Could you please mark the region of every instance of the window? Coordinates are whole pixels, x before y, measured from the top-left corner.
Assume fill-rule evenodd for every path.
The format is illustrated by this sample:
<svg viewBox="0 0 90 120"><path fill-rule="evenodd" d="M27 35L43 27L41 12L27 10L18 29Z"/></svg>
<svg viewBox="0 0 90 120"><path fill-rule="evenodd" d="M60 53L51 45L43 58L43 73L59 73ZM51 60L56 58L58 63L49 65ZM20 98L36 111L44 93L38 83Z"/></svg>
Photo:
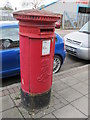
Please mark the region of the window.
<svg viewBox="0 0 90 120"><path fill-rule="evenodd" d="M19 39L19 34L18 36L19 28L4 28L0 31L3 31L1 33L3 34L0 35L0 39L9 39L13 41L18 41Z"/></svg>
<svg viewBox="0 0 90 120"><path fill-rule="evenodd" d="M19 47L19 38L18 31L19 33L19 28L4 28L0 29L0 49L7 49L12 48Z"/></svg>
<svg viewBox="0 0 90 120"><path fill-rule="evenodd" d="M85 13L90 14L90 8L88 7L79 7L79 8L78 12L81 13Z"/></svg>

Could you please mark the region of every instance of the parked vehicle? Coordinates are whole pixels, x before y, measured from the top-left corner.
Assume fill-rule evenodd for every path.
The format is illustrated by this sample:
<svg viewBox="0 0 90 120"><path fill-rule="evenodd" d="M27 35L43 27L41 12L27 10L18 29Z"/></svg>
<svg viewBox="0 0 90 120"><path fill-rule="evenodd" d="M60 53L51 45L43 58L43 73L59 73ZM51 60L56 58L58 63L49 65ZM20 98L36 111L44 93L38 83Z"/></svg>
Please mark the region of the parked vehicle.
<svg viewBox="0 0 90 120"><path fill-rule="evenodd" d="M6 21L2 22L0 20L0 34L1 32L0 37L0 55L2 59L2 61L0 63L3 63L0 65L2 68L0 70L0 77L5 78L3 77L13 76L19 74L20 69L20 65L19 50L19 39L18 32L19 28L18 27L18 23L16 22L7 21L6 23Z"/></svg>
<svg viewBox="0 0 90 120"><path fill-rule="evenodd" d="M61 36L59 36L56 32L56 37L55 48L54 59L53 72L53 73L57 73L60 69L62 65L64 62L66 56L65 45L63 40Z"/></svg>
<svg viewBox="0 0 90 120"><path fill-rule="evenodd" d="M7 22L3 21L5 22L0 22L0 33L3 33L1 34L0 35L0 55L2 58L2 62L1 60L2 66L1 64L2 68L0 70L0 78L6 78L4 77L14 76L20 74L20 58L19 43L19 37L18 33L19 29L18 22L11 22L11 21L9 22L5 21ZM54 63L53 72L54 73L55 73L59 71L61 67L62 63L63 64L65 57L64 44L62 39L57 33L56 35L55 51Z"/></svg>
<svg viewBox="0 0 90 120"><path fill-rule="evenodd" d="M55 24L55 28L58 28L59 30L60 26L60 20L58 20Z"/></svg>
<svg viewBox="0 0 90 120"><path fill-rule="evenodd" d="M68 53L79 58L86 60L90 60L90 39L89 41L90 35L90 21L86 23L79 31L70 33L68 34L64 37L65 43L65 48Z"/></svg>

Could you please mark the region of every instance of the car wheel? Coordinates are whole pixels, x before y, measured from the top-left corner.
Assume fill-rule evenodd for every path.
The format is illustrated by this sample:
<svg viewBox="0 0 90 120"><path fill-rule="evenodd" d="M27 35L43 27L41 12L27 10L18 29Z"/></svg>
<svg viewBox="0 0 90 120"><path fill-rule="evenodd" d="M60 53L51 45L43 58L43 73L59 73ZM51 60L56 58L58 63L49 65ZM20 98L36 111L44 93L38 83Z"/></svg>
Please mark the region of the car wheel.
<svg viewBox="0 0 90 120"><path fill-rule="evenodd" d="M57 73L60 69L62 64L62 60L60 56L56 55L54 55L54 59L53 68L53 74Z"/></svg>

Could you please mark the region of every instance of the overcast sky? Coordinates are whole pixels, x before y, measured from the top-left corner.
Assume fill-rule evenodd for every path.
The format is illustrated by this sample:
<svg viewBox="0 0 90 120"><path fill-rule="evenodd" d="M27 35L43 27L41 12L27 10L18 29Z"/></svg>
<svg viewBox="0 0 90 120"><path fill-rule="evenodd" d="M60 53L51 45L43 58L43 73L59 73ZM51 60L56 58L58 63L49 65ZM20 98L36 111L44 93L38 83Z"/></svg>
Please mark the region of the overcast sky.
<svg viewBox="0 0 90 120"><path fill-rule="evenodd" d="M22 1L24 1L25 3L26 0L0 0L0 7L4 6L6 4L4 3L10 2L12 7L13 8L18 7L16 8L21 9L21 5ZM51 3L55 1L58 1L56 0L42 0L45 5ZM31 1L33 0L29 0L27 1Z"/></svg>
<svg viewBox="0 0 90 120"><path fill-rule="evenodd" d="M29 2L28 8L26 7L28 9L31 9L32 8L32 4L30 2L34 1L34 0L0 0L0 7L2 7L6 4L5 3L9 2L14 10L16 6L17 10L23 9L25 7L22 7L22 2L24 1L26 3L28 1L29 1ZM46 5L56 1L58 0L41 0L43 2L41 3ZM66 2L70 2L81 1L90 1L88 0L65 0ZM37 0L39 1L41 1L39 0ZM60 0L62 1L64 0Z"/></svg>

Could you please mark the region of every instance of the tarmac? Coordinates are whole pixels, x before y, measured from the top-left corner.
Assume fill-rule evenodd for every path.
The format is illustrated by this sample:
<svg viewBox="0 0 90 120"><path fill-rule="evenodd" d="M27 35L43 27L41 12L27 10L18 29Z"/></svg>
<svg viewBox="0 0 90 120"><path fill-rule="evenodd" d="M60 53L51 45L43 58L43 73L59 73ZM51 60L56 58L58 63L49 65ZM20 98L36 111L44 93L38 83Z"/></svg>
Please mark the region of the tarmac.
<svg viewBox="0 0 90 120"><path fill-rule="evenodd" d="M52 87L50 104L48 106L41 109L40 109L29 111L29 109L24 108L21 102L20 89L20 83L18 83L4 87L0 88L0 118L21 118L24 120L25 120L28 118L34 119L37 118L52 118L56 119L61 118L76 118L87 119L89 115L88 108L88 102L90 98L88 97L89 91L88 93L89 81L89 77L88 73L89 69L89 65L84 65L86 66L83 66L75 68L65 71L53 75L53 80Z"/></svg>

